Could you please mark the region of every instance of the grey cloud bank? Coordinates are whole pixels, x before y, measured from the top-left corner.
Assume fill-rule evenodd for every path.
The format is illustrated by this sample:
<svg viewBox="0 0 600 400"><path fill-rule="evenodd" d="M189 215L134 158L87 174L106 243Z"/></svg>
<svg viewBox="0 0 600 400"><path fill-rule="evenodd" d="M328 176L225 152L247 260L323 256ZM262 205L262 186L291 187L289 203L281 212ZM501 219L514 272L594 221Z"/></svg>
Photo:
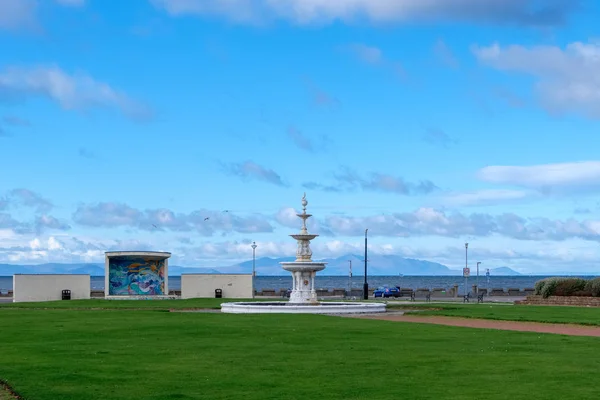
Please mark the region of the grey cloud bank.
<svg viewBox="0 0 600 400"><path fill-rule="evenodd" d="M275 19L283 19L302 25L315 23L319 24L332 23L339 20L349 23L366 19L374 23L408 22L415 21L464 21L482 24L506 24L526 26L550 26L563 24L570 13L580 8L582 2L577 0L546 0L542 2L534 0L400 0L340 0L336 1L326 0L291 0L287 1L265 0L251 1L241 0L150 0L152 4L173 16L190 15L223 17L238 23L259 24Z"/></svg>
<svg viewBox="0 0 600 400"><path fill-rule="evenodd" d="M240 163L222 164L222 168L225 173L238 177L245 180L258 180L273 184L277 186L286 186L281 176L272 169L260 165L252 161L248 160Z"/></svg>
<svg viewBox="0 0 600 400"><path fill-rule="evenodd" d="M592 119L600 119L600 44L596 42L585 43L581 42L573 42L562 48L556 46L542 45L528 47L520 45L501 46L498 42L486 47L474 46L472 50L478 60L482 63L498 70L528 75L533 77L536 81L533 88L541 105L550 112L555 114L570 113L581 114Z"/></svg>

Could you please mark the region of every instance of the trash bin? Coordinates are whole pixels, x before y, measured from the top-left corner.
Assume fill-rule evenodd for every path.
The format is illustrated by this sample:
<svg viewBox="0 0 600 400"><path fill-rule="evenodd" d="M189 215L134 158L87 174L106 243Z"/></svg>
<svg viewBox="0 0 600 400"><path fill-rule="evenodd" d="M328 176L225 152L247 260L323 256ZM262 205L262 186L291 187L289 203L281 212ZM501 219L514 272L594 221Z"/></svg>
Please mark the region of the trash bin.
<svg viewBox="0 0 600 400"><path fill-rule="evenodd" d="M222 289L215 289L215 298L222 298Z"/></svg>
<svg viewBox="0 0 600 400"><path fill-rule="evenodd" d="M62 300L70 300L71 298L71 291L69 290L62 290Z"/></svg>

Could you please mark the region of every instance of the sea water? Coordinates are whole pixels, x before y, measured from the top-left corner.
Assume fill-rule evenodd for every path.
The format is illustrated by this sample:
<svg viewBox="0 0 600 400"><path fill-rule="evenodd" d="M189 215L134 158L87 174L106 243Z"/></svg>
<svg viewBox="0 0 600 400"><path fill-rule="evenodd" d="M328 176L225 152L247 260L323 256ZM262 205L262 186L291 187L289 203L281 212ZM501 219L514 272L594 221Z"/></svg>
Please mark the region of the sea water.
<svg viewBox="0 0 600 400"><path fill-rule="evenodd" d="M456 285L463 289L466 280L461 276L368 276L368 283L370 288L382 286L399 286L412 289L425 288L429 289L438 288L449 289ZM535 282L547 276L490 276L489 283L484 274L479 279L479 288L501 288L505 290L511 288L525 289L534 287ZM353 276L351 283L348 276L337 276L317 275L315 285L319 289L347 289L351 287L357 289L362 289L364 281L364 276ZM256 276L255 281L255 290L272 289L277 290L291 288L293 279L289 276ZM91 276L91 290L104 290L104 276ZM12 276L0 276L0 291L12 290ZM170 290L181 290L181 276L169 276L168 284ZM468 278L467 284L469 289L478 281L474 275ZM585 279L593 278L589 276Z"/></svg>

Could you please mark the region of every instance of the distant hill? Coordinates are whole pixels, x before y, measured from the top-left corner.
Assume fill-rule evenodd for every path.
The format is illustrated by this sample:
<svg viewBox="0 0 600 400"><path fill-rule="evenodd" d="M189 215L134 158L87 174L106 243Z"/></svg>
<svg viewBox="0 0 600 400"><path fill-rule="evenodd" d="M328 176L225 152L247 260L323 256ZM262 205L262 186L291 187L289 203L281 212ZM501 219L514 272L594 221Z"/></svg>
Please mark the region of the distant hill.
<svg viewBox="0 0 600 400"><path fill-rule="evenodd" d="M462 275L462 270L452 269L440 263L403 257L396 255L385 255L369 254L368 275L387 275L440 276L453 276ZM70 264L48 263L36 265L22 265L0 264L0 277L14 274L57 273L89 274L93 276L104 276L104 263L78 263ZM326 275L349 275L349 259L352 263L353 275L364 275L364 263L362 255L348 254L340 257L319 260L327 263L326 269L319 274ZM249 260L240 263L224 267L188 267L169 265L169 275L176 276L186 273L252 273L253 260ZM294 261L296 257L284 257L280 258L262 257L256 259L256 270L258 275L288 275L281 267L280 262ZM511 276L522 275L508 267L490 268L491 276ZM485 269L480 268L480 276L485 276ZM471 275L475 275L475 270L471 267Z"/></svg>
<svg viewBox="0 0 600 400"><path fill-rule="evenodd" d="M374 254L369 255L368 270L368 275L432 275L436 276L451 275L461 275L463 270L453 270L443 264L422 260L407 258L395 255L379 255ZM348 275L350 265L349 261L352 261L352 267L353 275L364 275L364 258L362 255L350 254L335 258L321 259L315 261L322 261L327 263L326 269L321 272L322 275ZM279 263L294 261L295 257L274 258L266 257L256 259L256 266L257 274L262 275L282 275L286 273L281 267ZM215 268L225 273L251 273L252 269L252 260L226 267L221 267Z"/></svg>
<svg viewBox="0 0 600 400"><path fill-rule="evenodd" d="M89 274L92 276L103 276L105 267L103 263L76 263L72 264L50 263L45 264L29 265L0 264L0 276L9 276L15 274ZM176 276L185 273L218 273L221 271L211 268L190 268L172 265L174 266L169 265L169 275Z"/></svg>
<svg viewBox="0 0 600 400"><path fill-rule="evenodd" d="M508 276L523 275L507 267L500 267L496 268L491 268L490 270L490 274L496 276ZM480 269L480 275L481 273L481 267Z"/></svg>
<svg viewBox="0 0 600 400"><path fill-rule="evenodd" d="M62 273L81 274L100 275L104 275L104 264L96 263L75 263L71 264L51 263L45 263L47 264L29 265L0 264L0 275L27 274L42 274L46 273L50 274L55 273L57 274Z"/></svg>
<svg viewBox="0 0 600 400"><path fill-rule="evenodd" d="M403 257L395 255L382 255L370 254L367 267L369 275L456 275L457 271L451 269L444 265L433 262ZM354 275L364 275L364 255L349 254L344 256L333 259L327 259L321 260L328 263L325 273L328 275L348 275L349 271L350 261L352 261L352 269Z"/></svg>
<svg viewBox="0 0 600 400"><path fill-rule="evenodd" d="M169 276L177 276L183 274L195 273L199 273L214 274L221 273L221 271L213 268L191 267L174 266L169 265Z"/></svg>

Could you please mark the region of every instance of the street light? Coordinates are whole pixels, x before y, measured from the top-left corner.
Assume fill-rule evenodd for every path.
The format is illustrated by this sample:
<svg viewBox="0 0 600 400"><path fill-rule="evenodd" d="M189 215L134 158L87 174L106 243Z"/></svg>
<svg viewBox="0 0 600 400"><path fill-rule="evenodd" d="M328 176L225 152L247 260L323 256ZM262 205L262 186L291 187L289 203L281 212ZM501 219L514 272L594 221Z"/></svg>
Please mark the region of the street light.
<svg viewBox="0 0 600 400"><path fill-rule="evenodd" d="M478 295L479 283L479 266L481 263L482 262L477 262L477 270L476 287L476 292Z"/></svg>
<svg viewBox="0 0 600 400"><path fill-rule="evenodd" d="M366 301L368 298L368 292L367 271L367 235L368 229L365 229L365 248L364 269L364 277L363 296Z"/></svg>
<svg viewBox="0 0 600 400"><path fill-rule="evenodd" d="M252 274L252 298L256 297L255 296L255 282L254 284L255 278L255 251L257 247L256 243L254 241L251 246L253 251L253 255Z"/></svg>
<svg viewBox="0 0 600 400"><path fill-rule="evenodd" d="M348 294L349 298L351 296L352 286L352 260L348 260L349 264L349 277L348 290Z"/></svg>
<svg viewBox="0 0 600 400"><path fill-rule="evenodd" d="M464 295L467 296L468 294L468 287L467 289L468 283L468 272L467 274L468 268L468 243L465 243L465 282Z"/></svg>

